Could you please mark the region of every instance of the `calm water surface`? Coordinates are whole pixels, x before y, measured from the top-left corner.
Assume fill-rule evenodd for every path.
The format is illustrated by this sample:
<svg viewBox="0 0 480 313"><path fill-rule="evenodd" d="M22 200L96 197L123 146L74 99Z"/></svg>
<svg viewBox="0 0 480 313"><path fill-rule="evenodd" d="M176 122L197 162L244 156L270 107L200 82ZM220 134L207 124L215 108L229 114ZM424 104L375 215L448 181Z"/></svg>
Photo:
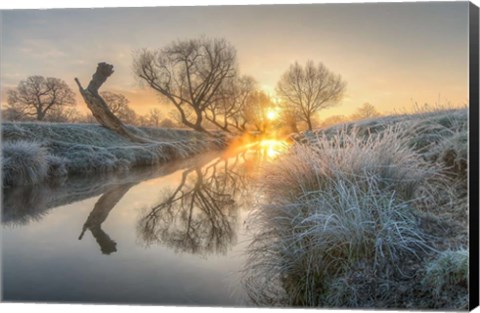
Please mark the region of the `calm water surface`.
<svg viewBox="0 0 480 313"><path fill-rule="evenodd" d="M2 249L3 301L121 303L245 306L249 305L241 280L241 270L246 259L245 250L250 241L248 229L247 216L252 209L258 192L253 188L256 174L264 159L273 153L269 147L262 151L251 150L227 155L219 153L207 154L185 161L154 167L132 170L126 173L70 179L49 184L3 190Z"/></svg>

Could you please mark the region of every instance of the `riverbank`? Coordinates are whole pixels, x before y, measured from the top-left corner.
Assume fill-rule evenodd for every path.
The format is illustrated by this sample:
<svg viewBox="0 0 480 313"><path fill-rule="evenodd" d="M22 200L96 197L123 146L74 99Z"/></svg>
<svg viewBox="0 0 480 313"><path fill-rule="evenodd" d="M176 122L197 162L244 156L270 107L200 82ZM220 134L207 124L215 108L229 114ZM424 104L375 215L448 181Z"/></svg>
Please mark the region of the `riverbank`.
<svg viewBox="0 0 480 313"><path fill-rule="evenodd" d="M124 171L134 167L159 164L171 161L184 159L203 152L222 149L227 145L225 138L220 136L212 137L190 130L128 127L130 131L136 135L152 140L154 143L142 144L134 143L99 125L93 124L41 123L13 123L7 122L2 124L2 174L4 186L16 186L34 184L56 179L70 175L83 175Z"/></svg>
<svg viewBox="0 0 480 313"><path fill-rule="evenodd" d="M296 141L290 151L266 168L262 185L265 197L253 215L255 240L249 248L250 257L245 270L245 284L254 303L261 305L330 307L328 308L356 308L468 309L468 202L467 193L468 109L461 109L394 116L349 123L305 133L291 137Z"/></svg>

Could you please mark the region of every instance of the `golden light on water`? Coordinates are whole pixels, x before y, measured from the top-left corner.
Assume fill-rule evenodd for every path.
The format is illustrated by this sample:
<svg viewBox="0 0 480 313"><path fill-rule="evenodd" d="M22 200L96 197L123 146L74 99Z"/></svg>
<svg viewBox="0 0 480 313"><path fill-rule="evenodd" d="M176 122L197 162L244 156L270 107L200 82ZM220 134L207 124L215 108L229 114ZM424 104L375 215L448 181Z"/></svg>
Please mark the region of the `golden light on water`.
<svg viewBox="0 0 480 313"><path fill-rule="evenodd" d="M265 139L260 141L259 145L261 149L261 153L265 156L269 158L273 158L286 151L288 147L288 146L287 142L283 140L269 139Z"/></svg>
<svg viewBox="0 0 480 313"><path fill-rule="evenodd" d="M223 153L223 158L228 158L233 156L244 151L251 151L262 159L273 159L280 155L288 150L289 143L287 140L281 139L275 136L269 137L257 138L246 135L236 140L236 141L231 144L229 148Z"/></svg>

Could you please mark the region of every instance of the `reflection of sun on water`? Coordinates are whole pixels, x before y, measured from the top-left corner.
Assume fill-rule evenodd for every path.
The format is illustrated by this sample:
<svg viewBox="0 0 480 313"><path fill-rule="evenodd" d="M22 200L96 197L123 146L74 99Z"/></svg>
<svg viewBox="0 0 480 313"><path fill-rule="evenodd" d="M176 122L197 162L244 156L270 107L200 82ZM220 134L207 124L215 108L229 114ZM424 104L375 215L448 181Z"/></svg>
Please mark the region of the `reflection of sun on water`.
<svg viewBox="0 0 480 313"><path fill-rule="evenodd" d="M262 136L258 136L246 134L232 142L228 149L222 154L222 158L228 158L240 153L248 151L248 153L253 153L261 158L256 161L260 161L263 159L273 159L280 155L288 150L289 143L287 140L279 138L274 134Z"/></svg>
<svg viewBox="0 0 480 313"><path fill-rule="evenodd" d="M287 149L287 145L286 141L281 140L269 139L265 139L261 141L260 140L259 146L260 144L261 150L263 155L269 158L273 158L286 151Z"/></svg>

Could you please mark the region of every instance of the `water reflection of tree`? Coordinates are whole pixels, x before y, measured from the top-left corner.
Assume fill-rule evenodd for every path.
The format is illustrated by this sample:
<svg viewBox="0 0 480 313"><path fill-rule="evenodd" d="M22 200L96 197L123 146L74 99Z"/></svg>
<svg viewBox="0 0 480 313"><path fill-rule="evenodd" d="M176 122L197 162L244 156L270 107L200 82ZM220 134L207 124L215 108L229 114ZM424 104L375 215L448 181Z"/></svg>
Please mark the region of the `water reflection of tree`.
<svg viewBox="0 0 480 313"><path fill-rule="evenodd" d="M110 254L117 251L116 248L116 242L111 239L101 228L102 223L106 220L110 212L118 202L127 192L132 186L136 185L136 183L129 183L111 187L97 201L83 226L83 228L79 238L80 241L88 228L99 245L103 254Z"/></svg>
<svg viewBox="0 0 480 313"><path fill-rule="evenodd" d="M162 201L148 210L137 224L140 236L147 245L159 242L180 251L199 254L224 253L236 240L237 215L239 207L249 207L247 203L252 177L261 160L265 159L266 153L257 147L229 151L223 158L211 162L211 156L205 156L174 164L169 164L161 167L132 170L126 175L83 177L69 180L61 184L50 184L26 186L3 190L2 209L2 225L25 225L32 221L38 221L53 208L97 196L101 194L85 222L79 240L86 231L90 231L100 246L102 253L107 254L117 251L116 243L101 227L114 207L131 187L145 180L171 174L183 168L180 182L176 189L164 193Z"/></svg>
<svg viewBox="0 0 480 313"><path fill-rule="evenodd" d="M241 161L242 155L228 159L220 159L204 167L199 166L187 170L182 173L180 182L176 189L166 192L160 203L150 208L140 220L138 226L139 234L146 244L161 243L173 248L177 251L206 255L212 253L225 253L236 240L236 232L238 207L246 190L245 163Z"/></svg>
<svg viewBox="0 0 480 313"><path fill-rule="evenodd" d="M38 185L33 185L9 187L3 188L1 211L2 211L2 224L12 226L28 225L30 222L39 221L52 209L104 194L116 186L123 184L133 183L137 184L150 179L164 176L185 168L190 168L194 162L198 162L198 158L192 158L192 159L173 162L159 166L132 169L127 172L112 173L90 176L80 176L70 177L64 180L54 180Z"/></svg>

